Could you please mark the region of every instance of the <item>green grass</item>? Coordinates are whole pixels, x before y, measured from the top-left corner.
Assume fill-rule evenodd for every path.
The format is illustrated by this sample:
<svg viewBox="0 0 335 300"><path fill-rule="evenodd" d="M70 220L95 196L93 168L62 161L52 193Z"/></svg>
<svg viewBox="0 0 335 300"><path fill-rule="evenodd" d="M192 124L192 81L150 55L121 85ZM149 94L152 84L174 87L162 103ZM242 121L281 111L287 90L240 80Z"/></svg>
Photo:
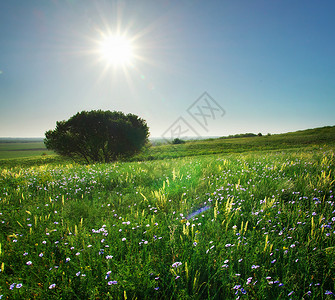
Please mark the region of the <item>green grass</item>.
<svg viewBox="0 0 335 300"><path fill-rule="evenodd" d="M332 137L317 141L314 134L303 139L314 142L298 145L299 132L292 142L280 143L271 150L259 146L263 139L251 138L256 146L249 151L210 154L209 146L223 141L194 142L197 146L188 158L180 149L180 158L159 160L158 152L151 161L120 162L112 164L80 165L63 160L57 156L8 160L0 166L0 294L5 299L231 299L332 299L335 288L334 278L335 270L335 157ZM165 153L171 152L175 155L174 146L165 146ZM248 145L241 138L230 144ZM193 214L203 208L202 213Z"/></svg>
<svg viewBox="0 0 335 300"><path fill-rule="evenodd" d="M240 153L254 151L267 151L285 149L293 149L293 150L315 146L317 148L325 144L330 145L335 145L335 126L327 127L312 129L290 133L280 134L268 136L260 136L245 138L214 139L194 141L189 141L185 144L173 145L164 145L151 147L145 152L135 157L135 160L145 160L183 157L197 155Z"/></svg>
<svg viewBox="0 0 335 300"><path fill-rule="evenodd" d="M54 154L54 152L46 149L44 143L40 141L30 142L25 141L21 142L20 143L20 140L13 141L7 140L4 142L5 141L0 141L0 160L2 159L6 159L32 157Z"/></svg>

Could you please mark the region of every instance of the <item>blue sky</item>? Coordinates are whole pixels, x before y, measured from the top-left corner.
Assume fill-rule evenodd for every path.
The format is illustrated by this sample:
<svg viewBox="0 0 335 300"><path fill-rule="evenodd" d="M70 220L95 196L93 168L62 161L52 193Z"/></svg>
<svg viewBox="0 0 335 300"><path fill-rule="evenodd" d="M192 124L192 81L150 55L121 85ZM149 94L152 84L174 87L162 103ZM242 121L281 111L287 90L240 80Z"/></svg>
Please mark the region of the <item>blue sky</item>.
<svg viewBox="0 0 335 300"><path fill-rule="evenodd" d="M67 119L79 111L96 109L121 111L138 115L146 120L150 128L151 136L169 135L173 126L189 135L194 132L201 136L219 136L247 132L278 133L330 125L334 125L335 97L335 1L284 0L278 1L265 0L245 1L148 0L142 1L129 0L115 1L79 0L0 1L0 137L42 137L47 130L54 129L57 121ZM106 32L125 34L132 42L135 54L131 64L124 66L109 66L97 52L98 43ZM199 98L205 91L209 94L210 98ZM198 112L191 111L190 107L199 108Z"/></svg>

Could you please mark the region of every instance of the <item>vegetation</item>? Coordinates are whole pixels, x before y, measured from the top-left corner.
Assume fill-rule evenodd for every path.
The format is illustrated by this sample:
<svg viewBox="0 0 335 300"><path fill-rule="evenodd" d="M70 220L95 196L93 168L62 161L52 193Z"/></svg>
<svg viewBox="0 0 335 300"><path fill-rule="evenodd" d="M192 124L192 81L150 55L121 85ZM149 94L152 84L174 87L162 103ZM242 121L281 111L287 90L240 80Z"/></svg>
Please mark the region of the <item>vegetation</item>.
<svg viewBox="0 0 335 300"><path fill-rule="evenodd" d="M103 111L99 110L89 112L83 111L75 115L68 120L57 122L56 130L51 130L46 132L45 144L47 148L53 150L57 153L63 156L75 159L84 159L87 163L98 162L109 162L114 161L122 157L130 157L141 150L148 141L149 131L148 127L145 121L137 116L132 114L125 115L121 112Z"/></svg>
<svg viewBox="0 0 335 300"><path fill-rule="evenodd" d="M173 139L172 144L183 144L186 142L183 140L178 138L174 138L176 139Z"/></svg>
<svg viewBox="0 0 335 300"><path fill-rule="evenodd" d="M54 154L54 152L46 149L42 139L37 140L29 139L0 139L0 159L16 158L27 157L35 156L50 155Z"/></svg>
<svg viewBox="0 0 335 300"><path fill-rule="evenodd" d="M333 299L335 266L335 204L334 200L335 170L334 139L325 137L330 128L318 131L318 139L310 132L287 134L280 150L260 151L262 140L276 137L255 137L254 151L205 155L196 155L166 160L145 161L87 165L74 164L70 161L59 160L57 156L21 160L21 165L15 167L10 160L4 162L0 168L0 295L5 299L182 299L327 299ZM204 151L206 145L221 144L216 140L180 145L170 145L170 152L175 152L175 148L194 144ZM293 140L307 141L308 134L312 141L323 140L318 144L293 142ZM272 148L279 149L274 138Z"/></svg>

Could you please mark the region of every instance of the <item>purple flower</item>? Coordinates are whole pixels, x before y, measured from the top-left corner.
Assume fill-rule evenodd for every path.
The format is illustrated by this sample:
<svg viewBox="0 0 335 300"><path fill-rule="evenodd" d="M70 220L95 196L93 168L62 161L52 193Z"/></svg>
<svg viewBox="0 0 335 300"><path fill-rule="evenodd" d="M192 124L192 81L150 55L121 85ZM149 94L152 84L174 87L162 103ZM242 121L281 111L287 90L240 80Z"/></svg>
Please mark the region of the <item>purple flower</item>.
<svg viewBox="0 0 335 300"><path fill-rule="evenodd" d="M51 284L49 287L49 289L54 289L56 286L56 284Z"/></svg>
<svg viewBox="0 0 335 300"><path fill-rule="evenodd" d="M18 288L18 289L22 287L22 283L18 283L20 284L16 284L16 288Z"/></svg>
<svg viewBox="0 0 335 300"><path fill-rule="evenodd" d="M108 281L108 285L115 285L119 282L116 281Z"/></svg>
<svg viewBox="0 0 335 300"><path fill-rule="evenodd" d="M176 268L182 265L182 263L180 262L176 262L171 265L173 266L171 267Z"/></svg>

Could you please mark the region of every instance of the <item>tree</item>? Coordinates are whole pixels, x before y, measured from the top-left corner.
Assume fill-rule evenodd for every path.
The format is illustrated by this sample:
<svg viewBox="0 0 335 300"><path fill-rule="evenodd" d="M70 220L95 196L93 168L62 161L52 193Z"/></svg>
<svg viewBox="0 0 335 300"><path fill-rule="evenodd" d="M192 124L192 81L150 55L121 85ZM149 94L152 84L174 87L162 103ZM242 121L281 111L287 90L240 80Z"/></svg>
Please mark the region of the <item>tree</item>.
<svg viewBox="0 0 335 300"><path fill-rule="evenodd" d="M47 148L53 150L58 154L76 159L84 159L87 163L96 162L109 162L114 161L122 157L129 157L139 152L148 141L149 129L145 121L137 116L132 114L125 115L121 112L113 111L92 110L94 111L83 111L73 116L68 121L60 121L56 123L56 129L45 132L45 138L44 142Z"/></svg>
<svg viewBox="0 0 335 300"><path fill-rule="evenodd" d="M184 144L185 142L185 141L178 138L175 138L172 142L172 144Z"/></svg>

